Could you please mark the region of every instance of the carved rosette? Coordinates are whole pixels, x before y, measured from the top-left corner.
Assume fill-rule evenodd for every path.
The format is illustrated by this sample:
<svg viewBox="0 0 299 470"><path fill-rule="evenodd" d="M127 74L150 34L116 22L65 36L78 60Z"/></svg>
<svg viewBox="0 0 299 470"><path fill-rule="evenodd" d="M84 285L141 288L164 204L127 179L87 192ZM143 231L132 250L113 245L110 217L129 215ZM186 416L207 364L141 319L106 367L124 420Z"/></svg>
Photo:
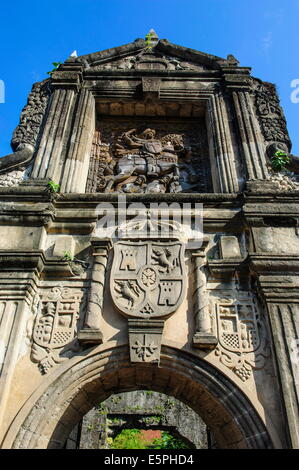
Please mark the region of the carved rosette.
<svg viewBox="0 0 299 470"><path fill-rule="evenodd" d="M129 318L129 330L130 356L132 362L152 362L159 363L161 343L164 319L175 311L181 303L185 294L185 283L184 246L181 242L129 241L122 241L115 244L114 249L114 258L111 270L110 285L111 294L115 307L124 315Z"/></svg>
<svg viewBox="0 0 299 470"><path fill-rule="evenodd" d="M33 342L32 347L31 358L33 362L37 362L42 373L47 373L54 365L62 362L78 350L78 344L74 339L77 329L77 324L79 317L81 303L84 293L82 289L73 289L65 287L53 287L55 288L43 290L37 300L35 298L35 306L36 316L34 324L32 338Z"/></svg>
<svg viewBox="0 0 299 470"><path fill-rule="evenodd" d="M215 350L215 354L223 364L229 368L244 382L250 378L254 369L262 369L265 364L265 359L270 356L269 346L266 337L266 331L265 326L253 300L249 298L242 301L232 301L228 299L223 299L215 304L215 312L219 342Z"/></svg>

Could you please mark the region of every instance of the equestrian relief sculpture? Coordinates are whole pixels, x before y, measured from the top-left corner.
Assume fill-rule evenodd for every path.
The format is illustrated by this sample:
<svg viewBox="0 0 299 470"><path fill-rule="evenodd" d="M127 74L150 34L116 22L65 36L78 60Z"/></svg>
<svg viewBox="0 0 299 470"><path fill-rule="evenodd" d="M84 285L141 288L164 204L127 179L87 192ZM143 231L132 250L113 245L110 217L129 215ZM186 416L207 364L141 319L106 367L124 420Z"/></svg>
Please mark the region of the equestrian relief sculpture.
<svg viewBox="0 0 299 470"><path fill-rule="evenodd" d="M179 181L180 172L179 159L186 161L191 160L191 148L183 145L183 136L176 134L170 134L166 135L160 139L156 138L156 130L148 128L139 133L136 129L131 129L121 134L116 140L115 144L110 145L110 154L106 158L106 166L102 161L101 168L101 174L99 175L98 188L100 191L107 192L117 191L127 193L152 193L181 192L182 188Z"/></svg>

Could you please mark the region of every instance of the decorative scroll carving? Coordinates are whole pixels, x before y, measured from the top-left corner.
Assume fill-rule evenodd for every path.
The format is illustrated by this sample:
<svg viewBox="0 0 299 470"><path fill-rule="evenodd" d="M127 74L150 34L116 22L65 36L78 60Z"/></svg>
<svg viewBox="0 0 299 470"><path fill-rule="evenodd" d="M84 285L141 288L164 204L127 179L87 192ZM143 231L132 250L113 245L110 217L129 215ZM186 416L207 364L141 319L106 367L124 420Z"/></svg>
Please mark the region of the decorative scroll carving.
<svg viewBox="0 0 299 470"><path fill-rule="evenodd" d="M47 373L51 367L65 360L78 350L77 340L73 340L77 330L77 322L79 318L80 306L83 296L83 291L79 289L73 289L65 287L55 287L41 293L39 298L34 300L34 308L37 312L33 330L33 341L31 357L34 362L37 362L42 373Z"/></svg>
<svg viewBox="0 0 299 470"><path fill-rule="evenodd" d="M50 94L49 81L48 79L41 82L35 83L33 86L26 105L21 112L20 121L14 132L11 143L13 149L16 150L20 144L29 144L35 146L46 109Z"/></svg>
<svg viewBox="0 0 299 470"><path fill-rule="evenodd" d="M265 360L270 354L266 337L265 327L262 320L252 299L249 296L248 300L240 301L235 301L227 299L223 299L216 303L216 317L219 342L215 350L215 353L223 364L233 370L236 375L244 382L251 377L253 369L259 369L263 368L265 364Z"/></svg>
<svg viewBox="0 0 299 470"><path fill-rule="evenodd" d="M115 244L113 265L111 271L110 289L114 303L119 310L126 315L137 318L150 318L163 317L175 311L183 299L185 284L183 253L183 245L179 242L131 242L127 241Z"/></svg>
<svg viewBox="0 0 299 470"><path fill-rule="evenodd" d="M258 85L255 92L255 103L261 129L264 137L266 141L271 141L285 144L290 151L291 146L291 141L287 130L285 117L282 109L280 105L275 86L274 84L264 82Z"/></svg>
<svg viewBox="0 0 299 470"><path fill-rule="evenodd" d="M136 55L128 56L124 58L100 64L92 67L92 71L119 70L165 70L172 71L174 70L199 71L208 70L206 66L182 60L177 57L173 57L157 53L158 52L150 52L145 50Z"/></svg>
<svg viewBox="0 0 299 470"><path fill-rule="evenodd" d="M127 193L149 193L190 192L211 191L211 179L208 159L203 159L204 155L201 150L207 149L206 135L202 132L196 132L187 125L181 125L176 133L176 126L168 126L170 132L160 130L158 125L154 127L138 130L134 128L115 131L115 127L111 129L111 135L107 134L105 127L102 132L96 131L93 143L91 159L86 192L111 192L115 191Z"/></svg>

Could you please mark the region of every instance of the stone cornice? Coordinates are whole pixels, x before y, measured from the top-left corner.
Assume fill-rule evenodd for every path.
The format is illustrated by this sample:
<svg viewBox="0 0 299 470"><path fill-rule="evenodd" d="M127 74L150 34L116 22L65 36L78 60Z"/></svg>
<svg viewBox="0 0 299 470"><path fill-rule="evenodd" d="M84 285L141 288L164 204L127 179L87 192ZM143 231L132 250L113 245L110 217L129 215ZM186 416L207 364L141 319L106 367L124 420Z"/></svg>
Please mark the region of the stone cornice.
<svg viewBox="0 0 299 470"><path fill-rule="evenodd" d="M68 262L60 257L46 257L44 251L40 250L0 250L0 272L33 272L37 274L43 273L44 276L48 278L52 277L57 278L73 277L74 275Z"/></svg>
<svg viewBox="0 0 299 470"><path fill-rule="evenodd" d="M269 254L259 253L249 253L248 257L248 261L251 269L258 274L266 274L268 275L272 273L290 274L299 274L299 256L291 255L282 255L270 253Z"/></svg>

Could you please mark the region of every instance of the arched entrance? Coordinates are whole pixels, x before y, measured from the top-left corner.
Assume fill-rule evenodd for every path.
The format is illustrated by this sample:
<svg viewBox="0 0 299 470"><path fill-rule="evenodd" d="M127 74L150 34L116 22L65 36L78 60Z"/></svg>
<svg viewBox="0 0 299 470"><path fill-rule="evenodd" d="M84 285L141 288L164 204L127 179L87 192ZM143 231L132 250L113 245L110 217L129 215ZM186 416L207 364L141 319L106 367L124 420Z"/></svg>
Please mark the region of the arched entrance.
<svg viewBox="0 0 299 470"><path fill-rule="evenodd" d="M46 379L42 387L33 394L17 415L9 430L3 443L3 448L62 448L69 434L75 425L91 408L105 399L113 393L142 389L149 389L170 395L186 403L200 415L214 435L218 448L272 448L271 439L262 420L248 398L221 372L205 361L189 353L167 346L162 346L160 366L154 365L132 364L129 360L128 346L115 346L114 342L109 349L98 348L86 351L84 357L78 356L65 363Z"/></svg>

